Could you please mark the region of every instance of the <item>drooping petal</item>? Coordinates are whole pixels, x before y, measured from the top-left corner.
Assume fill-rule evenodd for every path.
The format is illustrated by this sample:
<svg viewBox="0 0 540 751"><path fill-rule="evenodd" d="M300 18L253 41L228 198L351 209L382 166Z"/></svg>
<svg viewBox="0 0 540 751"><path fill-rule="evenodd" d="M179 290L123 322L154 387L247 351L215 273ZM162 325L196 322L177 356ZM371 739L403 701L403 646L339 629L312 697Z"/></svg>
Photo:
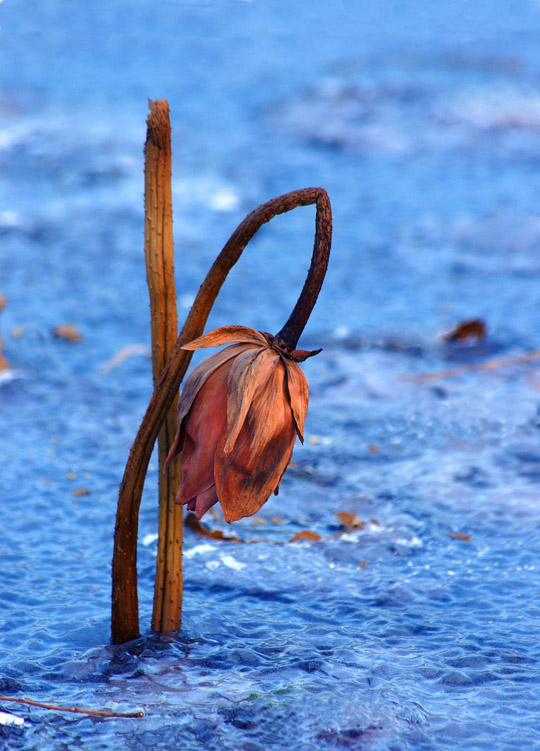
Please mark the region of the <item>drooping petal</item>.
<svg viewBox="0 0 540 751"><path fill-rule="evenodd" d="M207 511L218 502L215 484L211 486L209 489L198 495L195 500L195 505L194 510L197 518L199 521Z"/></svg>
<svg viewBox="0 0 540 751"><path fill-rule="evenodd" d="M309 398L309 391L306 378L302 370L294 361L282 357L286 372L286 378L289 401L293 416L297 433L301 443L304 443L303 433Z"/></svg>
<svg viewBox="0 0 540 751"><path fill-rule="evenodd" d="M247 349L251 349L256 345L243 343L230 346L210 357L194 369L185 382L178 404L178 414L177 431L166 461L166 468L182 449L182 445L183 435L181 430L182 422L188 413L197 395L210 376L222 365L239 354Z"/></svg>
<svg viewBox="0 0 540 751"><path fill-rule="evenodd" d="M226 440L226 433L221 436L218 443L214 468L217 493L226 521L231 522L256 513L266 501L277 486L290 460L296 436L296 430L286 390L284 366L277 365L263 388L257 390L233 449L228 456L223 450Z"/></svg>
<svg viewBox="0 0 540 751"><path fill-rule="evenodd" d="M182 349L189 350L194 350L206 347L216 347L224 344L239 343L249 343L256 344L260 346L268 346L267 340L262 333L249 327L239 326L225 326L213 330L201 336L182 346Z"/></svg>
<svg viewBox="0 0 540 751"><path fill-rule="evenodd" d="M237 356L232 363L228 377L227 426L227 438L223 450L226 455L230 454L234 446L256 392L259 389L264 388L279 360L279 355L274 351L268 348L256 350L249 350Z"/></svg>
<svg viewBox="0 0 540 751"><path fill-rule="evenodd" d="M220 436L224 433L227 421L227 377L231 362L226 362L214 370L200 389L180 429L184 443L181 457L180 472L180 485L177 502L184 503L206 491L215 484L214 477L214 457Z"/></svg>

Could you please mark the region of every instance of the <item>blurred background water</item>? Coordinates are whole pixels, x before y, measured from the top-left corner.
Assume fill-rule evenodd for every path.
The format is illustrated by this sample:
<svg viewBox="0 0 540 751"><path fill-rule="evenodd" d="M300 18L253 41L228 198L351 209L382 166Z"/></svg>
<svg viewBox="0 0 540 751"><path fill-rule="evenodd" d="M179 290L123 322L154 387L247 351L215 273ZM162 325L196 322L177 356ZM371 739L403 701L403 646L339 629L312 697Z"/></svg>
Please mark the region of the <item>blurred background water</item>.
<svg viewBox="0 0 540 751"><path fill-rule="evenodd" d="M110 1L99 5L52 0L0 4L0 291L9 301L0 319L5 355L11 366L0 383L0 693L64 704L146 712L142 720L100 720L0 704L2 710L24 718L24 726L0 719L0 737L6 749L338 749L540 749L539 591L540 374L534 362L424 382L409 377L540 349L540 6L539 2L372 0L360 3L274 0ZM143 148L148 97L169 99L173 129L175 233L179 311L184 314L215 255L244 215L262 201L296 188L322 184L330 193L336 223L329 275L300 346L325 350L303 367L312 390L305 447L298 446L278 497L272 497L257 517L235 524L232 531L252 545L203 539L186 530L184 627L174 638L159 638L149 632L156 542L156 462L151 465L141 514L139 562L142 638L130 646L109 647L110 562L117 492L127 454L151 392L148 309L143 254ZM304 278L311 253L314 211L307 207L277 219L260 232L230 275L212 315L208 328L233 322L276 332L288 317ZM471 317L487 322L487 338L464 347L439 336ZM74 323L83 341L71 342L52 335L54 325ZM355 513L366 525L343 531L336 513ZM139 353L107 368L113 355L133 344ZM318 542L288 542L306 528L322 537ZM209 524L227 532L219 514Z"/></svg>

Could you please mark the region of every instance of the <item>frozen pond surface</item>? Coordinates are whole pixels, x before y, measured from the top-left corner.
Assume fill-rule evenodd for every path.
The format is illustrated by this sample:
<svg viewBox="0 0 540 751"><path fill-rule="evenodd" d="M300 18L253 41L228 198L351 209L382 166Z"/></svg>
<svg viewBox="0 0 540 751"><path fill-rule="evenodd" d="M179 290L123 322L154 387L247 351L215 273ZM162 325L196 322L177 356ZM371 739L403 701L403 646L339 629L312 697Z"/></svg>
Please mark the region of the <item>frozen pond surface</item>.
<svg viewBox="0 0 540 751"><path fill-rule="evenodd" d="M533 2L335 2L275 0L80 4L57 0L21 3L7 0L0 5L0 291L9 301L0 318L6 356L14 369L0 380L0 693L95 709L145 710L144 720L99 720L0 703L0 743L7 749L223 749L522 750L540 749L540 514L540 379L538 361L426 382L411 381L413 376L540 350L540 5ZM272 196L296 188L322 184L330 193L335 219L333 253L326 283L301 345L325 351L304 365L311 391L306 444L298 447L278 497L232 530L249 544L205 540L186 530L184 627L176 638L158 638L149 632L155 556L157 470L153 462L141 513L139 561L142 639L122 648L109 647L110 562L117 491L131 442L150 396L151 362L140 353L111 368L103 367L125 346L149 344L149 318L142 246L142 155L147 98L169 98L173 125L175 230L179 303L184 313L216 253L245 213ZM277 332L288 316L305 275L312 242L312 208L276 219L257 236L226 283L208 327L233 323ZM450 346L439 335L466 318L483 318L489 327L486 342L468 347ZM84 338L78 344L53 337L53 326L74 322ZM355 513L366 526L344 533L335 514ZM306 528L322 536L319 542L288 542ZM228 531L221 518L208 518L212 527Z"/></svg>

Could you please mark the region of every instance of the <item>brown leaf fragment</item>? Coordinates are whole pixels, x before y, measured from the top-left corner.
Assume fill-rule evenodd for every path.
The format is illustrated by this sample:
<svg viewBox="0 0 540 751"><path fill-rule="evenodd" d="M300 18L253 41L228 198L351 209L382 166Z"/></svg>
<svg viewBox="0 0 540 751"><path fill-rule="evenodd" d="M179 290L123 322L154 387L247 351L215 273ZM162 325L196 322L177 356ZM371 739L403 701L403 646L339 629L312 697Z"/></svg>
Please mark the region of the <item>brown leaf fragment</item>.
<svg viewBox="0 0 540 751"><path fill-rule="evenodd" d="M365 522L360 519L356 514L349 512L337 512L336 515L341 525L345 527L350 530L355 529L362 530L365 526Z"/></svg>
<svg viewBox="0 0 540 751"><path fill-rule="evenodd" d="M368 448L369 453L375 454L379 452L380 449L375 445L370 445Z"/></svg>
<svg viewBox="0 0 540 751"><path fill-rule="evenodd" d="M461 540L469 542L472 542L472 536L468 534L458 533L448 533L449 537L453 539Z"/></svg>
<svg viewBox="0 0 540 751"><path fill-rule="evenodd" d="M368 564L367 561L362 561L359 563L359 567L363 567L361 568L367 567Z"/></svg>
<svg viewBox="0 0 540 751"><path fill-rule="evenodd" d="M283 517L273 517L271 521L272 521L273 524L281 524L283 521Z"/></svg>
<svg viewBox="0 0 540 751"><path fill-rule="evenodd" d="M52 332L55 337L63 339L72 342L77 343L82 341L82 337L78 329L75 324L68 323L70 324L61 324L53 327Z"/></svg>
<svg viewBox="0 0 540 751"><path fill-rule="evenodd" d="M233 535L225 535L221 530L211 530L197 519L194 513L188 513L185 520L185 527L199 535L210 539L230 541L239 543L243 542L241 539Z"/></svg>
<svg viewBox="0 0 540 751"><path fill-rule="evenodd" d="M319 534L308 530L304 530L294 535L289 542L293 542L303 540L313 541L313 542L321 540L323 538Z"/></svg>
<svg viewBox="0 0 540 751"><path fill-rule="evenodd" d="M481 319L470 319L462 322L452 331L443 335L443 337L446 341L453 342L475 341L479 342L484 340L486 335L486 325Z"/></svg>
<svg viewBox="0 0 540 751"><path fill-rule="evenodd" d="M89 488L77 488L79 489L75 489L72 491L73 495L78 497L83 496L89 495L91 491L90 490Z"/></svg>

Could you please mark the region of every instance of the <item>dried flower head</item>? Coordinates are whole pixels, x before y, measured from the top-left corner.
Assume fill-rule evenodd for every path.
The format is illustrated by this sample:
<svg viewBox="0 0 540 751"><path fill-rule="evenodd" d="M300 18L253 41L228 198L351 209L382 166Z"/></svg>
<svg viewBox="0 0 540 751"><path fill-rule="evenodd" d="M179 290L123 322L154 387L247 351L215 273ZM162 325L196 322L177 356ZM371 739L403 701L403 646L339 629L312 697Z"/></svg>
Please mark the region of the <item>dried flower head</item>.
<svg viewBox="0 0 540 751"><path fill-rule="evenodd" d="M290 461L296 436L303 442L304 423L308 404L308 387L305 377L297 363L316 353L299 350L289 352L279 346L272 335L241 326L229 326L216 329L184 345L184 349L193 350L226 344L230 345L198 366L187 379L179 401L177 433L166 463L181 453L181 477L177 503L185 504L200 519L218 500L228 523L256 513L273 492L277 494L281 479Z"/></svg>

